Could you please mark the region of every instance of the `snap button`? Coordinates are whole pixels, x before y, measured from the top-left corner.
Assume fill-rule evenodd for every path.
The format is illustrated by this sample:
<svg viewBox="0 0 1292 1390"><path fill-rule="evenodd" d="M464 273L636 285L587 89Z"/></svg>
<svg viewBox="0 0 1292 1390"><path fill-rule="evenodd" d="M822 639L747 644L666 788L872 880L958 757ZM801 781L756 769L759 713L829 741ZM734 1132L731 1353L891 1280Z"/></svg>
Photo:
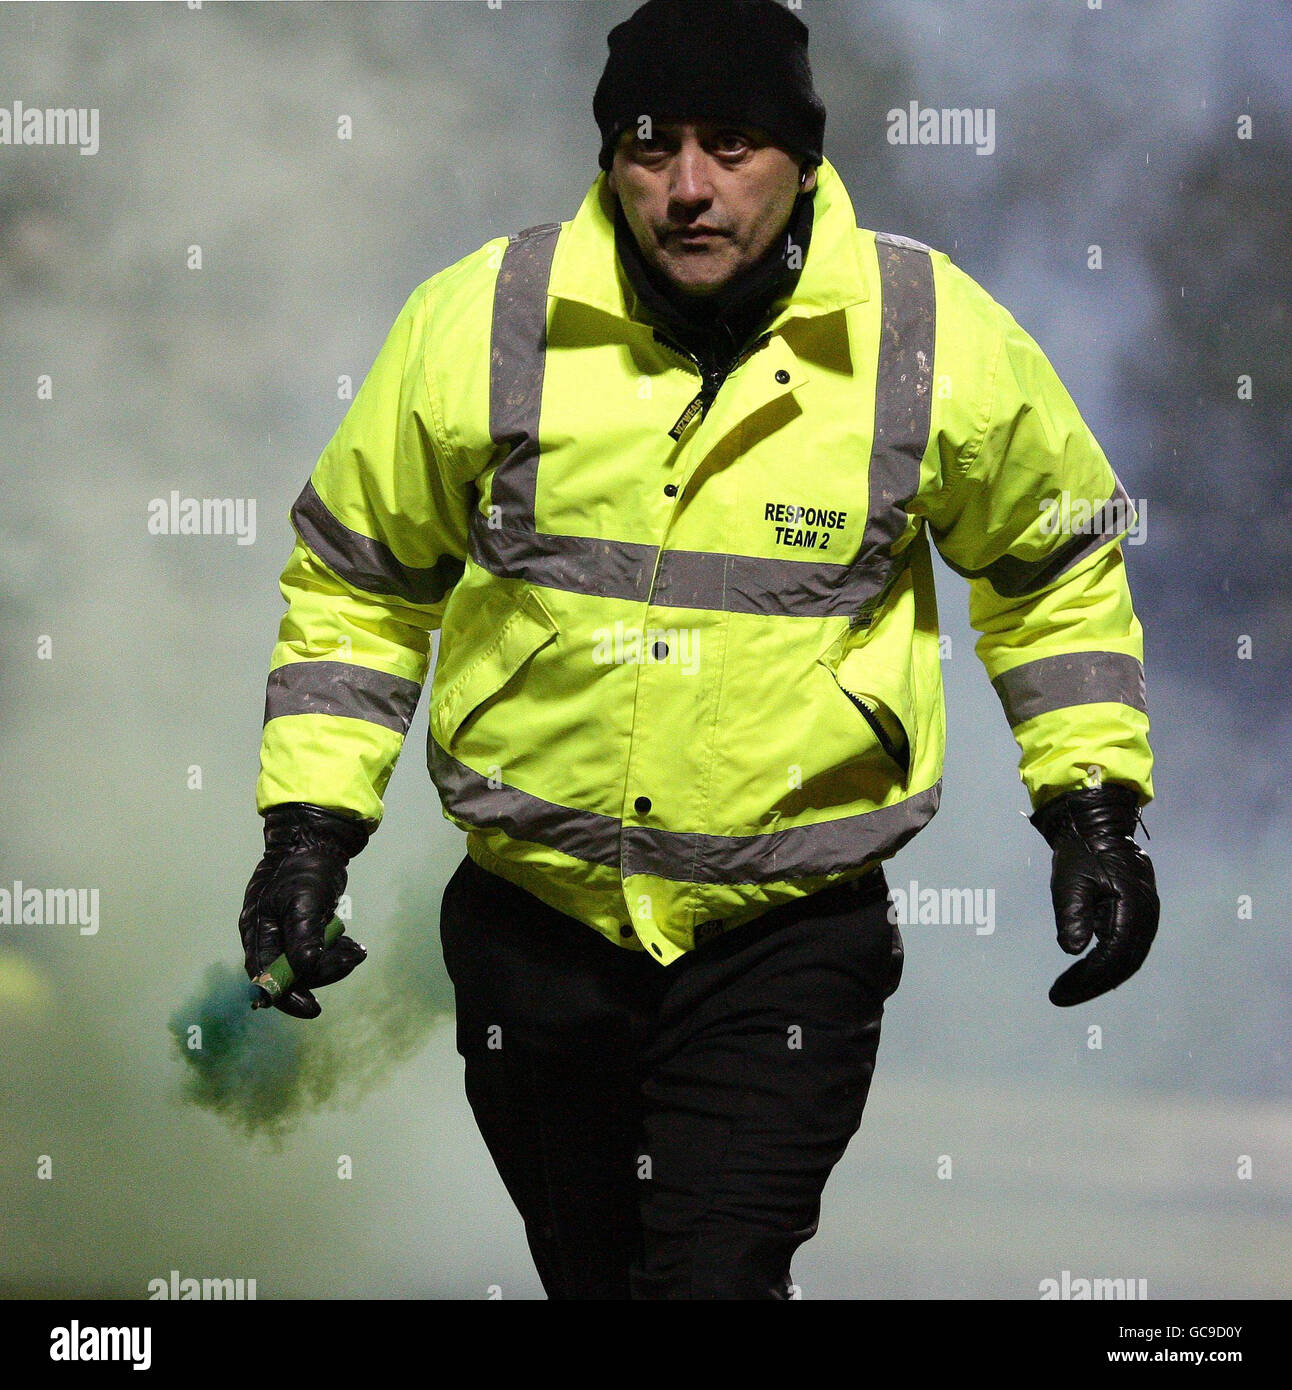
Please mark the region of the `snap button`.
<svg viewBox="0 0 1292 1390"><path fill-rule="evenodd" d="M658 944L652 942L651 947L654 952L658 956L662 954L661 950Z"/></svg>
<svg viewBox="0 0 1292 1390"><path fill-rule="evenodd" d="M775 374L775 379L778 383L783 385L788 383L790 379L790 375L788 371L782 368L777 370Z"/></svg>
<svg viewBox="0 0 1292 1390"><path fill-rule="evenodd" d="M622 937L628 937L633 934L633 930L631 926L627 924L622 924L619 929L619 932Z"/></svg>
<svg viewBox="0 0 1292 1390"><path fill-rule="evenodd" d="M663 661L669 656L669 649L666 642L660 640L655 643L652 650L654 656L657 661Z"/></svg>
<svg viewBox="0 0 1292 1390"><path fill-rule="evenodd" d="M634 808L638 814L646 814L651 810L652 802L648 797L640 796L634 801Z"/></svg>
<svg viewBox="0 0 1292 1390"><path fill-rule="evenodd" d="M666 496L673 497L677 494L677 489L676 485L670 483L665 485L663 490Z"/></svg>

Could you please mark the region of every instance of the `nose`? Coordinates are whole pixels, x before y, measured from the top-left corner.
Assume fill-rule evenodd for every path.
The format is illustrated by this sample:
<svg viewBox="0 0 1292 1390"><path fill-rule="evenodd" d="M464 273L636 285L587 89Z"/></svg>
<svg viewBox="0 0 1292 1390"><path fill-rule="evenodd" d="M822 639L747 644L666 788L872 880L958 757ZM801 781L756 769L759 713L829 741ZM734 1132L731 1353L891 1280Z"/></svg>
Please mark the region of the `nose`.
<svg viewBox="0 0 1292 1390"><path fill-rule="evenodd" d="M699 143L693 139L687 139L680 147L672 162L670 194L674 202L691 208L711 202L713 197L712 169L710 157Z"/></svg>

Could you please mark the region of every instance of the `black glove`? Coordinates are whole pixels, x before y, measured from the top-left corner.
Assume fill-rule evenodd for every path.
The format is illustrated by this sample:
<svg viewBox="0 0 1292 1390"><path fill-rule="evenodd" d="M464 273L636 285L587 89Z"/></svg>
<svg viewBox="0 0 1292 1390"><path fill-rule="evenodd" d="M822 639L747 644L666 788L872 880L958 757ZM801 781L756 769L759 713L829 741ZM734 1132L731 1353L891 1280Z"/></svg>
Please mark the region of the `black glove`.
<svg viewBox="0 0 1292 1390"><path fill-rule="evenodd" d="M287 803L270 808L264 816L265 853L248 884L239 923L248 977L254 980L284 950L296 978L292 987L274 1003L281 1011L300 1018L316 1018L322 1010L310 990L344 979L367 956L364 948L344 933L325 949L322 930L332 917L347 880L346 863L364 848L372 831L367 824L306 803Z"/></svg>
<svg viewBox="0 0 1292 1390"><path fill-rule="evenodd" d="M1096 938L1095 948L1056 979L1047 997L1057 1006L1081 1004L1125 982L1143 964L1157 931L1160 907L1152 862L1132 837L1138 817L1138 796L1131 787L1109 784L1066 792L1043 806L1030 819L1052 848L1051 892L1060 947L1070 954L1079 954Z"/></svg>

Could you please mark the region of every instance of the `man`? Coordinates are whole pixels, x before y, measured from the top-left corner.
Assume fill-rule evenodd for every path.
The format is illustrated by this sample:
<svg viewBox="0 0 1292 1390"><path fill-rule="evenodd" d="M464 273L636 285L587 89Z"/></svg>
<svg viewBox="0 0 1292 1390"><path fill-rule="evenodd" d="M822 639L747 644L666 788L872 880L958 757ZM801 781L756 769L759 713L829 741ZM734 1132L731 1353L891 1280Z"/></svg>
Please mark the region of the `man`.
<svg viewBox="0 0 1292 1390"><path fill-rule="evenodd" d="M271 667L258 797L267 842L241 917L249 973L285 947L299 982L278 1006L301 1018L319 1012L312 990L348 975L364 954L347 936L325 950L320 933L372 828L429 666L429 632L442 630L430 709L429 765L447 817L468 832L468 855L447 886L440 922L471 1106L525 1228L550 1297L786 1298L792 1252L815 1232L822 1186L861 1121L885 1000L899 984L903 949L881 867L937 810L945 731L929 538L968 582L979 652L1016 734L1035 823L1053 847L1052 890L1061 947L1082 957L1053 986L1054 1003L1074 1005L1124 981L1146 956L1159 913L1151 866L1130 835L1152 791L1140 628L1132 610L1118 539L1131 523L1122 487L1036 343L939 251L859 229L846 189L822 153L825 111L812 88L805 26L772 0L651 1L613 31L595 102L603 169L574 220L490 242L415 291L292 512L298 539L281 584L289 605ZM1052 524L1062 494L1092 501L1094 524L1074 534Z"/></svg>

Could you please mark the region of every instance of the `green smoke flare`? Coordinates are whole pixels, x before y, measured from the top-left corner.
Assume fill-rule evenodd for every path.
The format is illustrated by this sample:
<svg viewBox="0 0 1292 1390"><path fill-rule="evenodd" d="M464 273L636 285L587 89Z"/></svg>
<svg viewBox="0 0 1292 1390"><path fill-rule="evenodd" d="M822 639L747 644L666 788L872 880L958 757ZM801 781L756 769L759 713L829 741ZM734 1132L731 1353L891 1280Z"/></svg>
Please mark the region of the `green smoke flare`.
<svg viewBox="0 0 1292 1390"><path fill-rule="evenodd" d="M264 1138L277 1148L298 1121L327 1104L355 1105L425 1044L435 1020L451 1016L454 1001L440 952L436 916L424 889L402 897L395 931L384 941L369 942L369 958L352 976L320 992L324 1015L314 1020L298 1020L273 1009L254 1011L249 1006L247 978L240 968L221 962L208 967L197 990L171 1014L167 1027L184 1066L180 1086L183 1099L218 1116L242 1135Z"/></svg>

